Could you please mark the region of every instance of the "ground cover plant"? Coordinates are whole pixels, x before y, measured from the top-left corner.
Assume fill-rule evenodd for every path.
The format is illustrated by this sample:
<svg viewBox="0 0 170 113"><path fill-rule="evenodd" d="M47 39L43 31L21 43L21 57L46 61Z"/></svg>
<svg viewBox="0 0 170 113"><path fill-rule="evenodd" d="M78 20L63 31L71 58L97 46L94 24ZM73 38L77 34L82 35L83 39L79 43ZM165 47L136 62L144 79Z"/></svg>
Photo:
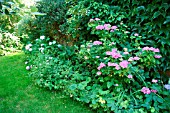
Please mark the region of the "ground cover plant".
<svg viewBox="0 0 170 113"><path fill-rule="evenodd" d="M57 112L58 113L81 113L79 112L86 113L93 113L93 111L92 111L86 107L81 103L74 101L67 96L63 95L63 93L54 91L50 92L45 89L43 89L39 88L34 85L33 79L28 76L28 71L24 68L26 68L25 62L24 61L26 56L22 53L13 53L15 54L11 54L4 57L0 57L0 80L1 78L0 87L0 112L5 113L21 113L25 112L30 113L34 112L45 113Z"/></svg>

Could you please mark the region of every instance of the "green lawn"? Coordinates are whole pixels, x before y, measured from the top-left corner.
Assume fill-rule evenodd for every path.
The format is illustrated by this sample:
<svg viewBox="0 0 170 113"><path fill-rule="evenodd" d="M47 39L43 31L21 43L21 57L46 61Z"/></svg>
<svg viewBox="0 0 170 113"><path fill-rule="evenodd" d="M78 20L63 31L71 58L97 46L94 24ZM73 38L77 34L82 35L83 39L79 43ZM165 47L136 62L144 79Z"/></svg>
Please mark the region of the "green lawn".
<svg viewBox="0 0 170 113"><path fill-rule="evenodd" d="M84 105L83 104L73 100L69 97L65 96L60 92L49 91L34 85L34 83L28 75L27 76L28 71L26 71L24 61L24 54L22 53L16 53L18 54L14 54L3 57L0 57L0 113L94 113L94 111L90 110L90 108Z"/></svg>

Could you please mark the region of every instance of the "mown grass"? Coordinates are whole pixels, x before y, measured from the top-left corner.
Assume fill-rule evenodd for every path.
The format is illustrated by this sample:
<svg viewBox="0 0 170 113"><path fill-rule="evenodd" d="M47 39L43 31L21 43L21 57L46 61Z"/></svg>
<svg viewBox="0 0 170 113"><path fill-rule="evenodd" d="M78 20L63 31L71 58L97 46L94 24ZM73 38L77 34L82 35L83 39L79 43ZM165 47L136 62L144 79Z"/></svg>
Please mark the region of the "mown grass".
<svg viewBox="0 0 170 113"><path fill-rule="evenodd" d="M29 71L25 70L24 57L25 57L23 53L16 53L18 54L14 54L3 57L0 57L0 113L94 113L94 111L90 110L90 108L84 105L83 104L73 100L66 96L65 96L60 92L50 91L45 89L39 88L40 87L34 85L34 82L32 82L32 78L28 77L28 72Z"/></svg>

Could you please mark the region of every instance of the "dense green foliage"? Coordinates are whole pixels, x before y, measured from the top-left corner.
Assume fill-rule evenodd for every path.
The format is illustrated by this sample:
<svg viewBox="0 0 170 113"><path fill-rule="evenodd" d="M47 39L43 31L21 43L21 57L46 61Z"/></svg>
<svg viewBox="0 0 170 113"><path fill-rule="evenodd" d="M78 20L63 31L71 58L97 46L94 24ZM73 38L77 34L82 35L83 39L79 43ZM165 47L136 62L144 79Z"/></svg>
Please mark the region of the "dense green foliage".
<svg viewBox="0 0 170 113"><path fill-rule="evenodd" d="M20 39L17 35L15 31L15 26L17 23L21 18L17 13L19 12L19 8L20 8L18 4L13 2L5 1L0 1L0 13L1 11L0 18L0 24L1 22L0 29L0 56L2 55L6 55L7 53L16 51L17 50L21 50L22 46L20 40Z"/></svg>
<svg viewBox="0 0 170 113"><path fill-rule="evenodd" d="M141 46L148 46L159 47L164 57L161 59L163 63L159 66L162 70L166 70L170 68L169 62L165 61L170 60L168 56L170 55L170 51L164 48L169 48L170 44L169 33L170 27L170 23L169 25L170 20L169 16L170 14L170 10L168 2L168 0L154 0L150 1L146 0L140 1L135 0L131 1L127 0L119 1L121 0L104 0L99 2L92 0L80 0L79 2L75 2L71 0L66 0L73 5L68 11L66 14L71 15L67 22L69 26L68 31L74 37L79 36L80 38L84 38L88 37L91 39L97 36L91 36L87 30L87 24L91 17L92 18L99 18L103 20L107 23L110 23L114 25L120 24L122 21L129 29L127 30L133 33L128 35L131 35L135 33L139 33L144 38L140 39Z"/></svg>
<svg viewBox="0 0 170 113"><path fill-rule="evenodd" d="M160 71L166 71L170 69L169 59L170 51L165 48L170 47L169 31L170 29L169 23L170 7L167 0L145 0L141 1L133 0L66 0L42 0L36 3L36 7L31 6L24 18L21 19L17 24L17 31L23 35L22 40L25 44L25 48L22 48L28 56L26 64L27 64L26 68L35 79L37 85L53 90L63 90L65 94L79 101L86 103L91 107L99 112L147 113L147 112L156 113L163 111L167 113L170 111L169 97L170 87L170 81L167 76L163 75Z"/></svg>

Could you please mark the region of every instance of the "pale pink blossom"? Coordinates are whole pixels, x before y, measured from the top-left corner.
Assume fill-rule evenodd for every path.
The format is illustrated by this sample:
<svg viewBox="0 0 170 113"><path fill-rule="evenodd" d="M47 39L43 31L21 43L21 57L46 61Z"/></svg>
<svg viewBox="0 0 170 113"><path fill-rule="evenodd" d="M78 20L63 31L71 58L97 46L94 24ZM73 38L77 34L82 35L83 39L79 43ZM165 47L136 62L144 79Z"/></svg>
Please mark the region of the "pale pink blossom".
<svg viewBox="0 0 170 113"><path fill-rule="evenodd" d="M101 75L102 74L99 70L97 73L97 75Z"/></svg>
<svg viewBox="0 0 170 113"><path fill-rule="evenodd" d="M117 66L117 64L115 63L108 62L108 66L110 67L111 66Z"/></svg>
<svg viewBox="0 0 170 113"><path fill-rule="evenodd" d="M155 52L159 52L161 51L157 48L156 48L152 51Z"/></svg>
<svg viewBox="0 0 170 113"><path fill-rule="evenodd" d="M154 51L156 49L154 47L150 47L149 50Z"/></svg>
<svg viewBox="0 0 170 113"><path fill-rule="evenodd" d="M120 66L118 64L115 68L116 70L120 70Z"/></svg>
<svg viewBox="0 0 170 113"><path fill-rule="evenodd" d="M141 92L143 92L145 94L150 94L151 92L151 90L149 88L145 87L144 86L141 90Z"/></svg>
<svg viewBox="0 0 170 113"><path fill-rule="evenodd" d="M101 45L103 43L100 41L95 41L94 40L93 45Z"/></svg>
<svg viewBox="0 0 170 113"><path fill-rule="evenodd" d="M157 93L157 90L151 90L151 92L156 93Z"/></svg>
<svg viewBox="0 0 170 113"><path fill-rule="evenodd" d="M131 57L127 60L129 61L133 61L133 57Z"/></svg>
<svg viewBox="0 0 170 113"><path fill-rule="evenodd" d="M123 68L127 68L129 63L127 60L124 60L118 64Z"/></svg>
<svg viewBox="0 0 170 113"><path fill-rule="evenodd" d="M109 51L108 52L107 50L106 55L111 55L113 53Z"/></svg>
<svg viewBox="0 0 170 113"><path fill-rule="evenodd" d="M116 59L122 57L119 53L113 53L111 54L113 59L114 57Z"/></svg>
<svg viewBox="0 0 170 113"><path fill-rule="evenodd" d="M115 45L115 42L110 43L113 45Z"/></svg>
<svg viewBox="0 0 170 113"><path fill-rule="evenodd" d="M135 33L134 36L139 36L139 34L137 33Z"/></svg>
<svg viewBox="0 0 170 113"><path fill-rule="evenodd" d="M96 25L96 30L103 30L104 28L104 26L102 25L98 25L97 27Z"/></svg>
<svg viewBox="0 0 170 113"><path fill-rule="evenodd" d="M101 20L99 18L95 18L96 22L97 21Z"/></svg>
<svg viewBox="0 0 170 113"><path fill-rule="evenodd" d="M136 57L133 58L133 60L139 60L140 58L136 56Z"/></svg>
<svg viewBox="0 0 170 113"><path fill-rule="evenodd" d="M126 76L130 79L132 79L134 77L131 75Z"/></svg>
<svg viewBox="0 0 170 113"><path fill-rule="evenodd" d="M110 32L114 32L114 30L110 30Z"/></svg>
<svg viewBox="0 0 170 113"><path fill-rule="evenodd" d="M123 54L125 54L126 55L130 53L128 52L123 52Z"/></svg>
<svg viewBox="0 0 170 113"><path fill-rule="evenodd" d="M152 80L153 83L157 83L159 81L155 79Z"/></svg>
<svg viewBox="0 0 170 113"><path fill-rule="evenodd" d="M113 30L117 29L117 26L112 26L111 29Z"/></svg>
<svg viewBox="0 0 170 113"><path fill-rule="evenodd" d="M106 30L110 30L111 26L110 24L104 24L104 29Z"/></svg>
<svg viewBox="0 0 170 113"><path fill-rule="evenodd" d="M107 65L103 64L105 63L100 63L99 67L97 69L99 70Z"/></svg>
<svg viewBox="0 0 170 113"><path fill-rule="evenodd" d="M147 47L145 47L141 50L145 51L143 50L149 50L150 48L146 46Z"/></svg>
<svg viewBox="0 0 170 113"><path fill-rule="evenodd" d="M154 55L154 57L158 59L162 57L161 55Z"/></svg>

